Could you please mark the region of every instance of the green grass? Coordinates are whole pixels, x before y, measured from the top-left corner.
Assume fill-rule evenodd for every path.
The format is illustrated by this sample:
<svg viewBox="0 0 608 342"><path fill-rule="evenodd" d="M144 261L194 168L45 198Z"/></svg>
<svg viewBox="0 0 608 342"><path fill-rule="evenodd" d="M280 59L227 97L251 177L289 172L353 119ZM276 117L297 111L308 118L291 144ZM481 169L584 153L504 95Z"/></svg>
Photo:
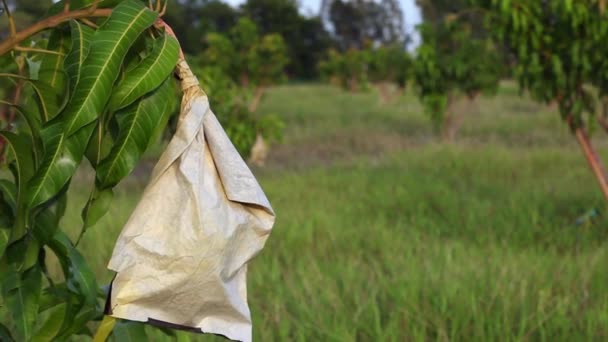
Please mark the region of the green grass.
<svg viewBox="0 0 608 342"><path fill-rule="evenodd" d="M254 320L254 339L260 341L608 341L608 231L606 205L574 141L555 112L517 96L508 84L496 99L482 99L477 113L468 113L457 142L451 145L438 142L412 93L392 105L380 106L374 94L349 94L328 86L292 85L271 90L259 111L280 114L287 123L284 143L274 147L266 167L254 169L277 213L277 222L264 251L252 262L248 276L249 300ZM137 201L147 177L144 171L119 186L111 213L89 231L79 247L103 282L108 282L113 275L104 269L119 231ZM69 205L74 215L65 218L64 225L72 237L78 236L80 207L86 199L88 188L72 188ZM574 220L595 206L605 217L577 226ZM212 337L180 334L179 340L216 340ZM83 168L74 184L84 184L92 175ZM604 137L598 132L595 143L605 151ZM163 335L150 329L152 340L161 340Z"/></svg>

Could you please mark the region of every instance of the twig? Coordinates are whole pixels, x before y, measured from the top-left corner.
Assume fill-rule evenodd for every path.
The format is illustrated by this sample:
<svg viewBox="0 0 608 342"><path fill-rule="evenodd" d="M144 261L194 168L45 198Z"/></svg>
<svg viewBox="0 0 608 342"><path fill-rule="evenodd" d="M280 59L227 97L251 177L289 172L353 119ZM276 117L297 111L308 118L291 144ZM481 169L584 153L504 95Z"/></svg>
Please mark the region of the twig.
<svg viewBox="0 0 608 342"><path fill-rule="evenodd" d="M3 6L8 18L9 24L10 35L13 36L17 35L16 34L16 28L15 23L9 8L6 2L6 0L2 0Z"/></svg>
<svg viewBox="0 0 608 342"><path fill-rule="evenodd" d="M14 51L27 52L43 53L64 56L65 54L57 51L28 47L24 47L18 45L14 47Z"/></svg>
<svg viewBox="0 0 608 342"><path fill-rule="evenodd" d="M90 27L95 28L93 29L98 29L99 27L99 26L90 20L86 18L81 18L80 21Z"/></svg>
<svg viewBox="0 0 608 342"><path fill-rule="evenodd" d="M161 11L159 13L159 17L161 17L165 15L167 10L168 4L168 0L164 2L164 4Z"/></svg>
<svg viewBox="0 0 608 342"><path fill-rule="evenodd" d="M27 80L28 78L21 75L8 73L0 73L0 77L6 77L18 79Z"/></svg>
<svg viewBox="0 0 608 342"><path fill-rule="evenodd" d="M21 42L39 32L59 25L67 21L74 19L79 19L91 17L106 17L110 15L112 11L111 9L96 9L92 11L89 9L83 9L65 13L61 13L43 20L21 31L16 33L4 41L0 43L0 55L3 55L11 50Z"/></svg>

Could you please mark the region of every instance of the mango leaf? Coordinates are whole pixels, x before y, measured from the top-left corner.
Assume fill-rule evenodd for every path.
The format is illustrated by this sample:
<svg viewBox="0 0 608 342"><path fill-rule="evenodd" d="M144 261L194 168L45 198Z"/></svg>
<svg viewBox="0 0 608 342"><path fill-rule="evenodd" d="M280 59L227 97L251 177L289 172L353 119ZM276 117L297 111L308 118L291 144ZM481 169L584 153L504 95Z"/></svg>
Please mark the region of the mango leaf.
<svg viewBox="0 0 608 342"><path fill-rule="evenodd" d="M101 341L106 341L108 337L111 333L116 323L117 319L111 316L104 315L103 319L97 330L93 340L94 342Z"/></svg>
<svg viewBox="0 0 608 342"><path fill-rule="evenodd" d="M37 264L41 246L35 237L29 234L24 237L14 242L7 247L6 253L8 262L12 264L18 272L23 272L33 267Z"/></svg>
<svg viewBox="0 0 608 342"><path fill-rule="evenodd" d="M113 196L113 192L111 188L107 189L101 190L96 189L93 193L82 212L83 226L83 234L85 229L92 226L99 221L99 219L105 215L109 209L112 202Z"/></svg>
<svg viewBox="0 0 608 342"><path fill-rule="evenodd" d="M75 171L81 160L95 125L94 123L81 129L68 138L63 131L63 127L62 122L58 121L44 128L41 133L45 151L45 153L40 166L28 184L25 201L29 208L33 208L47 201L55 196L67 183Z"/></svg>
<svg viewBox="0 0 608 342"><path fill-rule="evenodd" d="M15 212L17 203L17 186L12 182L5 179L0 179L0 192L5 202L5 203L9 205L13 212Z"/></svg>
<svg viewBox="0 0 608 342"><path fill-rule="evenodd" d="M41 208L35 215L33 222L33 233L36 238L41 244L46 245L53 239L58 228L60 220L63 216L67 205L67 195L66 193L69 186L68 182L56 197L52 204Z"/></svg>
<svg viewBox="0 0 608 342"><path fill-rule="evenodd" d="M40 122L38 117L30 111L24 108L2 100L0 100L0 104L7 106L11 108L24 119L24 123L25 122L29 131L30 140L32 141L32 145L34 148L35 157L35 161L38 159L36 154L41 153L42 149L42 144L40 140Z"/></svg>
<svg viewBox="0 0 608 342"><path fill-rule="evenodd" d="M64 321L67 304L66 303L62 303L53 307L52 307L46 315L46 319L42 325L33 337L31 341L34 342L50 342L55 341L57 336Z"/></svg>
<svg viewBox="0 0 608 342"><path fill-rule="evenodd" d="M10 342L14 342L15 341L11 334L10 330L4 325L5 324L0 323L0 341Z"/></svg>
<svg viewBox="0 0 608 342"><path fill-rule="evenodd" d="M48 245L58 258L60 262L68 288L71 292L81 297L88 306L95 306L96 300L97 286L94 273L90 269L82 255L78 252L69 239L61 230L58 230L53 241Z"/></svg>
<svg viewBox="0 0 608 342"><path fill-rule="evenodd" d="M60 283L43 289L42 294L40 299L40 303L39 312L44 312L53 308L60 304L65 303L69 300L70 294L65 283Z"/></svg>
<svg viewBox="0 0 608 342"><path fill-rule="evenodd" d="M20 275L17 286L5 292L5 302L11 313L16 327L16 341L29 341L34 333L34 328L38 314L39 303L42 287L42 275L38 267L34 267Z"/></svg>
<svg viewBox="0 0 608 342"><path fill-rule="evenodd" d="M69 32L60 27L53 30L50 35L46 49L56 52L60 54L44 54L40 64L40 68L38 73L39 79L45 80L46 83L59 94L65 93L66 85L66 73L64 70L64 59L70 47L70 37Z"/></svg>
<svg viewBox="0 0 608 342"><path fill-rule="evenodd" d="M110 111L114 111L125 107L152 90L157 88L171 73L177 63L179 48L179 44L176 39L167 35L164 35L154 41L152 51L135 67L127 73L122 81L117 86L113 92L109 104Z"/></svg>
<svg viewBox="0 0 608 342"><path fill-rule="evenodd" d="M105 121L106 115L104 117L99 119L92 136L90 140L86 150L85 155L88 160L93 168L95 169L101 160L107 156L113 144L112 136L107 131L108 124L102 121Z"/></svg>
<svg viewBox="0 0 608 342"><path fill-rule="evenodd" d="M0 131L0 137L4 138L7 142L10 150L15 158L14 166L16 170L17 196L17 209L16 220L13 235L13 240L20 239L26 232L26 214L25 207L23 204L23 198L25 191L26 183L32 176L34 165L33 157L30 150L30 146L27 139L14 133L5 131Z"/></svg>
<svg viewBox="0 0 608 342"><path fill-rule="evenodd" d="M7 195L5 193L5 189L0 187L0 258L2 258L5 250L9 242L15 214L14 211L14 203L12 206L10 203L11 199L10 198L11 194Z"/></svg>
<svg viewBox="0 0 608 342"><path fill-rule="evenodd" d="M116 142L107 158L101 161L97 168L97 181L101 188L113 187L131 172L148 146L155 130L163 121L166 117L166 113L171 113L175 107L176 102L172 79L168 77L161 86L137 102L115 114L119 127L119 133Z"/></svg>
<svg viewBox="0 0 608 342"><path fill-rule="evenodd" d="M115 324L112 334L113 341L120 342L129 342L144 341L148 340L145 330L144 323L122 321Z"/></svg>
<svg viewBox="0 0 608 342"><path fill-rule="evenodd" d="M58 337L59 340L64 340L67 338L77 334L82 334L91 335L90 331L87 327L87 323L99 316L100 312L96 308L92 307L87 307L77 314L69 323L70 323L65 330L63 328L61 333Z"/></svg>
<svg viewBox="0 0 608 342"><path fill-rule="evenodd" d="M81 69L83 65L90 48L91 39L95 32L92 28L81 24L75 20L70 21L71 35L71 43L72 41L71 49L65 58L64 65L65 70L68 76L69 86L69 94L72 95L80 77L81 73Z"/></svg>
<svg viewBox="0 0 608 342"><path fill-rule="evenodd" d="M94 121L103 110L111 94L112 87L119 74L122 62L130 47L144 30L152 25L158 14L150 10L137 0L125 0L116 7L108 19L93 36L89 53L84 60L79 81L69 104L64 113L66 119L65 131L68 136L73 134L81 128Z"/></svg>
<svg viewBox="0 0 608 342"><path fill-rule="evenodd" d="M28 80L27 82L32 88L36 96L35 99L39 107L42 123L46 122L55 117L66 103L66 97L60 95L65 91L63 90L59 90L54 88L45 81L39 80Z"/></svg>

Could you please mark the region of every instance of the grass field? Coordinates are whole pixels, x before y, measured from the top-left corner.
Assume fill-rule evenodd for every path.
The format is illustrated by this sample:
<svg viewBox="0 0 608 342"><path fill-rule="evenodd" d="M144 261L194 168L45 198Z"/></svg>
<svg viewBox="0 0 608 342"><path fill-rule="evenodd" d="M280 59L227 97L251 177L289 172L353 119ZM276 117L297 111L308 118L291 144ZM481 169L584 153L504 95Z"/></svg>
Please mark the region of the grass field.
<svg viewBox="0 0 608 342"><path fill-rule="evenodd" d="M608 341L608 224L606 206L578 148L557 114L546 107L518 97L512 85L505 84L496 99L482 99L476 112L468 114L457 141L450 145L438 142L416 99L410 93L394 104L381 106L374 94L348 94L332 87L316 85L292 85L273 89L264 100L259 111L279 114L287 123L284 142L273 147L267 167L254 169L277 213L277 223L264 251L251 264L249 274L249 299L254 319L254 340L258 341ZM105 267L115 239L147 180L143 170L120 186L111 213L89 231L79 247L105 283L112 277ZM69 206L78 214L89 189L73 187ZM576 226L577 218L595 207L605 216ZM74 238L80 224L77 215L65 218L64 225ZM600 151L608 151L605 136L598 131L595 139ZM180 334L178 340L216 340L208 336ZM85 169L77 175L76 186L92 176ZM163 335L150 329L151 340L161 340Z"/></svg>

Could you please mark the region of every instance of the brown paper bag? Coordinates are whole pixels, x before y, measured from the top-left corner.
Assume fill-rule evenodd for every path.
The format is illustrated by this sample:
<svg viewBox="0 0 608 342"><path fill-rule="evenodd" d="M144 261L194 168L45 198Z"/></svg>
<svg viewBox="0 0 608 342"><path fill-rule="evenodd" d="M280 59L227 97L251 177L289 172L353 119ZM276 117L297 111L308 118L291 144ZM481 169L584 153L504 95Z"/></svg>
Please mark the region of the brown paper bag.
<svg viewBox="0 0 608 342"><path fill-rule="evenodd" d="M262 249L274 223L274 212L260 186L232 144L210 108L208 100L185 62L177 64L184 94L177 131L157 164L141 199L119 237L108 267L117 273L112 285L108 306L111 316L134 321L154 321L198 329L203 332L223 335L233 340L250 341L252 333L251 319L247 301L246 275L248 262Z"/></svg>

